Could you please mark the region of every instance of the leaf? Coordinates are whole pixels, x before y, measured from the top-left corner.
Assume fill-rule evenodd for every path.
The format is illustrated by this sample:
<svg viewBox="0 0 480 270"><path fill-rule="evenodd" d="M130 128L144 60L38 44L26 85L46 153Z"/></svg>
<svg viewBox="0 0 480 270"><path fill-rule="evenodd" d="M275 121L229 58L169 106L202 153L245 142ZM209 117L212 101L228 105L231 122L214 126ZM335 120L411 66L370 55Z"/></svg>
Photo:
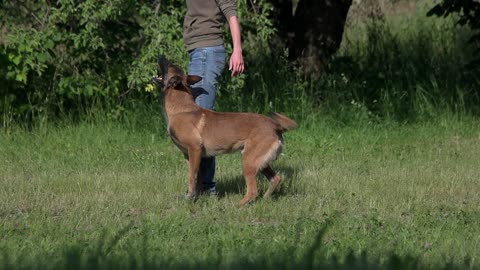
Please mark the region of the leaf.
<svg viewBox="0 0 480 270"><path fill-rule="evenodd" d="M30 45L29 43L28 47L27 45L25 49L27 51L25 52L32 53L33 51L33 49Z"/></svg>
<svg viewBox="0 0 480 270"><path fill-rule="evenodd" d="M16 49L20 52L21 52L25 51L26 47L25 44L21 44L23 43L19 44L18 48Z"/></svg>
<svg viewBox="0 0 480 270"><path fill-rule="evenodd" d="M26 83L26 73L20 72L21 73L17 73L15 79L15 80L19 82L23 82Z"/></svg>
<svg viewBox="0 0 480 270"><path fill-rule="evenodd" d="M24 66L30 66L28 67L33 68L35 67L35 63L34 63L32 58L26 58L26 60L24 62Z"/></svg>
<svg viewBox="0 0 480 270"><path fill-rule="evenodd" d="M50 57L49 53L48 53L44 52L46 53L41 53L37 55L37 58L38 62L43 63L47 61Z"/></svg>
<svg viewBox="0 0 480 270"><path fill-rule="evenodd" d="M46 41L45 46L46 49L52 49L54 46L54 42L50 39Z"/></svg>
<svg viewBox="0 0 480 270"><path fill-rule="evenodd" d="M7 79L11 79L15 77L16 73L13 71L9 71L8 73L7 71L6 77Z"/></svg>
<svg viewBox="0 0 480 270"><path fill-rule="evenodd" d="M16 55L18 56L13 57L12 61L17 67L20 63L21 59L21 55Z"/></svg>

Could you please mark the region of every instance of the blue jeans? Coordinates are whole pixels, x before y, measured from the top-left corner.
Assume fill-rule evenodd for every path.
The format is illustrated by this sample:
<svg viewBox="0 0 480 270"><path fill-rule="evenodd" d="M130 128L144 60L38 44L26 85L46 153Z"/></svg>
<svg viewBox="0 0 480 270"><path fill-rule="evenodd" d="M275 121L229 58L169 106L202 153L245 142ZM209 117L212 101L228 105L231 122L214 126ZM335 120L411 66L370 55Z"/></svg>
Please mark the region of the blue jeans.
<svg viewBox="0 0 480 270"><path fill-rule="evenodd" d="M192 86L192 90L196 103L203 108L213 110L218 79L224 69L226 61L226 54L224 45L211 47L199 48L189 51L189 55L188 74L202 77L202 80ZM206 158L202 158L197 178L202 184L204 188L211 188L215 187L214 177L215 171L215 157L208 157Z"/></svg>

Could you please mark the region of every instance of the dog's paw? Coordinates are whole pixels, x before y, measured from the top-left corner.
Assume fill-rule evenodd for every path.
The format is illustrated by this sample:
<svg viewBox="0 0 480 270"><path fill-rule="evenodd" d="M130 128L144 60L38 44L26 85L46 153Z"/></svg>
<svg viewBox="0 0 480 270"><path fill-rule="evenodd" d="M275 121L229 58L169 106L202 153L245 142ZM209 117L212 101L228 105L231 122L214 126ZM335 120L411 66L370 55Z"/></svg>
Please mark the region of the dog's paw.
<svg viewBox="0 0 480 270"><path fill-rule="evenodd" d="M188 194L185 194L184 198L189 201L195 202L198 198L197 194L193 194L195 193L191 194L187 193Z"/></svg>
<svg viewBox="0 0 480 270"><path fill-rule="evenodd" d="M181 201L196 202L198 198L198 196L196 194L194 195L183 193L185 194L176 194L173 196L177 201Z"/></svg>

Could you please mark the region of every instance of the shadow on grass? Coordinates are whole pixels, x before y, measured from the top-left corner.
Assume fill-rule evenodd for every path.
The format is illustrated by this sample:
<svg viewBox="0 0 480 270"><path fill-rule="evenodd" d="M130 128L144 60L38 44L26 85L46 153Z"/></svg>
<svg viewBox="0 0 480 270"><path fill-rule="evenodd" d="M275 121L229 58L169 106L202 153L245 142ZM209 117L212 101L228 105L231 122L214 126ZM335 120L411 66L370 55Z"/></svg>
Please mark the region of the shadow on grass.
<svg viewBox="0 0 480 270"><path fill-rule="evenodd" d="M246 190L246 186L245 181L243 175L235 175L237 176L219 178L216 182L216 186L219 198L222 198L229 194L245 194ZM289 166L284 166L274 167L272 166L275 171L282 177L282 181L280 186L275 192L272 196L276 198L280 196L284 196L293 195L297 193L294 187L294 179L298 173L298 170ZM257 185L259 188L259 193L261 185L268 185L268 180L260 172L257 176Z"/></svg>

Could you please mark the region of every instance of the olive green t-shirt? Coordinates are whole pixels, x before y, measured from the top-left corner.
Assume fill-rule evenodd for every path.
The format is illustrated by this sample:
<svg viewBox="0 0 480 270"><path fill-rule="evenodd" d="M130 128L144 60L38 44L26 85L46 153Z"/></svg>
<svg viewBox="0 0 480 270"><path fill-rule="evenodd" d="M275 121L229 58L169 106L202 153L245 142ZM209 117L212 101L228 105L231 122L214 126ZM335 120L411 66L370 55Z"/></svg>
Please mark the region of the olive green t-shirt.
<svg viewBox="0 0 480 270"><path fill-rule="evenodd" d="M224 44L223 35L224 27L226 20L233 16L236 16L236 0L186 0L187 11L184 20L184 40L187 50L203 47L208 47L220 45Z"/></svg>

